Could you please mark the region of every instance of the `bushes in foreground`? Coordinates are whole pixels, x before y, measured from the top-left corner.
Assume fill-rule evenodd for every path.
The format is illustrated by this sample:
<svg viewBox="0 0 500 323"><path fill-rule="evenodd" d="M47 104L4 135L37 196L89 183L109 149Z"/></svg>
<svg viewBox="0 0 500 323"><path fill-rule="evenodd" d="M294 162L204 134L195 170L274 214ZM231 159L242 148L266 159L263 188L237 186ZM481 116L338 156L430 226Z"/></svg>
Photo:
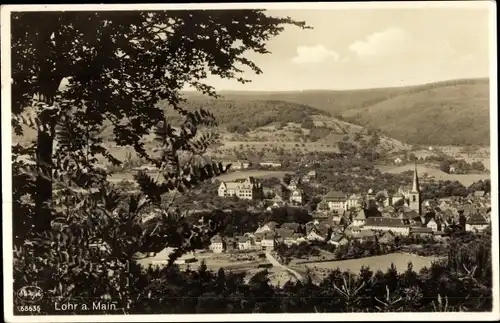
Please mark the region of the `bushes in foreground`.
<svg viewBox="0 0 500 323"><path fill-rule="evenodd" d="M174 264L161 268L142 268L135 262L122 261L115 255L101 252L78 246L78 239L66 241L62 238L55 238L56 243L35 246L26 246L17 254L14 268L15 290L27 285L38 285L48 294L42 301L41 314L56 314L54 305L55 301L82 304L91 300L113 301L117 304L119 312L102 310L102 313L158 314L183 313L236 313L327 312L451 311L490 311L492 305L491 236L472 242L465 248L451 246L447 259L433 264L417 273L409 263L405 271L393 266L384 272L361 268L357 274L335 270L316 285L310 277L303 282L288 282L282 286L272 286L265 270L252 277L248 283L244 281L244 274L228 272L221 269L217 272L209 271L203 262L197 270L182 271ZM97 314L97 312L76 310L70 312L84 314ZM42 258L33 255L35 250L39 254L44 254ZM19 300L15 297L15 305L20 305ZM74 258L68 261L67 254Z"/></svg>

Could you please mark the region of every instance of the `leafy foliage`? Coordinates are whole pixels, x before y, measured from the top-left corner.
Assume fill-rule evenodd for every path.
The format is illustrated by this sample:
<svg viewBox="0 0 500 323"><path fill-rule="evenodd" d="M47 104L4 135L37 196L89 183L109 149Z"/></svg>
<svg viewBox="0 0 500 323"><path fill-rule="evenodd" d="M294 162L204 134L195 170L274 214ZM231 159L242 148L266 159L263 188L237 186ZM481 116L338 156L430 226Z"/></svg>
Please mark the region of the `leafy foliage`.
<svg viewBox="0 0 500 323"><path fill-rule="evenodd" d="M142 255L158 252L168 246L175 248L169 259L168 272L177 258L220 230L220 223L216 221L195 225L189 223L180 210L170 207L177 196L227 171L229 166L204 161L203 156L217 135L209 130L217 125L214 115L206 109L186 110L179 104L183 101L181 90L188 84L204 94L215 96L213 88L203 83L209 74L245 82L239 66L246 66L258 74L262 71L243 55L247 50L265 55L267 41L281 32L285 25L306 26L302 22L268 16L261 10L223 11L181 11L129 12L17 12L12 14L12 67L13 127L18 135L28 128L36 132L36 141L26 146L13 146L14 247L14 291L26 285L39 286L49 294L45 302L55 299L76 302L91 299L115 300L124 313L129 311L130 303L139 300L147 289L130 291L130 286L139 286L148 280L135 260ZM114 142L119 146L131 146L141 158L155 166L164 180L140 172L134 176L140 192L125 191L107 181L108 171L98 166L98 157L103 157L116 166L123 163L108 151L103 132L110 124L112 128ZM157 105L161 99L183 120L175 129L165 117L165 110ZM144 138L153 131L160 154L155 156L145 149ZM143 226L145 215L158 218L154 226Z"/></svg>

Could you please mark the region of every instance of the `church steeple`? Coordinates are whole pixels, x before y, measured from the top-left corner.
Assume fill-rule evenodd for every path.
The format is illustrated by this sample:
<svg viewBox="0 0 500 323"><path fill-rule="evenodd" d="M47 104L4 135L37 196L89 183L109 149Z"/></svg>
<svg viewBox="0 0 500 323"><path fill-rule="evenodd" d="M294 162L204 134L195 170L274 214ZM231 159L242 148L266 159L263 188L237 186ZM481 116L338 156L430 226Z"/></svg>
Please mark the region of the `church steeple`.
<svg viewBox="0 0 500 323"><path fill-rule="evenodd" d="M412 192L416 192L414 193L420 192L420 188L418 180L417 167L416 162L414 168L413 181Z"/></svg>
<svg viewBox="0 0 500 323"><path fill-rule="evenodd" d="M410 201L409 203L409 207L414 210L418 212L419 215L421 215L421 209L420 192L420 188L418 180L418 176L416 162L415 164L413 180L413 184L411 192L409 194Z"/></svg>

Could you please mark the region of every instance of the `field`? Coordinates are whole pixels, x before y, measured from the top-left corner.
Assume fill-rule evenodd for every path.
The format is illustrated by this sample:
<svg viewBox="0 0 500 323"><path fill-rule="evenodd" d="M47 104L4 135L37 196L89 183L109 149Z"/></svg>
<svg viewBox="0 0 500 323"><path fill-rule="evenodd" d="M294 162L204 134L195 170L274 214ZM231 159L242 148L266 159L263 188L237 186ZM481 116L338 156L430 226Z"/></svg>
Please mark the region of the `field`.
<svg viewBox="0 0 500 323"><path fill-rule="evenodd" d="M458 181L467 187L473 183L477 181L491 178L491 174L448 174L444 172L437 168L434 168L422 166L418 166L419 177L426 173L429 176L433 177L437 180L443 180ZM414 168L414 164L408 164L399 166L387 165L380 165L376 167L382 172L390 173L395 174L401 173L407 171L413 171Z"/></svg>
<svg viewBox="0 0 500 323"><path fill-rule="evenodd" d="M320 143L306 143L298 141L235 141L231 141L226 140L222 141L222 146L218 149L230 149L239 148L243 147L244 149L253 148L258 150L263 149L270 148L268 149L278 148L276 149L282 148L288 151L295 149L299 151L311 151L332 152L337 153L338 149L335 145Z"/></svg>
<svg viewBox="0 0 500 323"><path fill-rule="evenodd" d="M246 273L246 280L248 280L258 272L263 270L263 268L257 268L258 265L263 264L270 264L265 258L259 258L256 252L237 254L231 254L227 253L215 254L211 252L196 252L195 255L196 261L188 265L193 270L198 269L203 260L204 261L208 270L216 272L221 268L227 271L236 272L242 272ZM269 277L273 285L282 285L289 280L294 280L295 278L287 272L281 268L276 267L267 268L270 274ZM165 263L171 250L165 249L153 257L142 259L138 261L142 266L147 266L151 265L156 266L160 266ZM183 264L178 266L182 269L186 269L187 265ZM249 258L252 260L247 260L244 258Z"/></svg>
<svg viewBox="0 0 500 323"><path fill-rule="evenodd" d="M437 258L424 257L402 253L394 253L385 255L362 258L327 262L309 263L301 266L312 269L317 268L321 270L333 270L337 268L344 271L348 270L357 274L362 266L368 267L374 271L380 270L384 271L388 269L392 263L395 265L398 271L405 271L409 262L411 262L415 271L418 271L424 267L429 267Z"/></svg>
<svg viewBox="0 0 500 323"><path fill-rule="evenodd" d="M236 171L225 174L217 177L218 180L223 181L233 181L237 179L244 179L248 177L265 178L277 177L278 178L283 178L286 174L292 172L280 171L255 170L250 170L246 171Z"/></svg>

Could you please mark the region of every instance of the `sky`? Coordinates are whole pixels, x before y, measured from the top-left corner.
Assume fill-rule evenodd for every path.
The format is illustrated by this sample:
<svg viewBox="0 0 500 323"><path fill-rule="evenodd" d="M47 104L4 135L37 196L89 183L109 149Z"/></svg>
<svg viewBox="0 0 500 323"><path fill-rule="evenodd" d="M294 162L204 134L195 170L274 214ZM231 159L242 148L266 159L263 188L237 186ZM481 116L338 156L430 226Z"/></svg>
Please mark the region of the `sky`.
<svg viewBox="0 0 500 323"><path fill-rule="evenodd" d="M251 83L243 85L231 80L223 80L212 76L207 82L218 90L257 91L282 91L323 89L338 90L404 86L421 84L452 79L482 77L489 77L489 9L453 8L414 8L412 9L378 9L268 10L268 15L279 16L288 16L294 19L304 21L314 29L305 30L292 26L287 26L284 32L268 42L268 48L272 54L261 55L249 52L247 56L263 70L263 74L257 76L252 72L244 73L245 77L251 79Z"/></svg>

